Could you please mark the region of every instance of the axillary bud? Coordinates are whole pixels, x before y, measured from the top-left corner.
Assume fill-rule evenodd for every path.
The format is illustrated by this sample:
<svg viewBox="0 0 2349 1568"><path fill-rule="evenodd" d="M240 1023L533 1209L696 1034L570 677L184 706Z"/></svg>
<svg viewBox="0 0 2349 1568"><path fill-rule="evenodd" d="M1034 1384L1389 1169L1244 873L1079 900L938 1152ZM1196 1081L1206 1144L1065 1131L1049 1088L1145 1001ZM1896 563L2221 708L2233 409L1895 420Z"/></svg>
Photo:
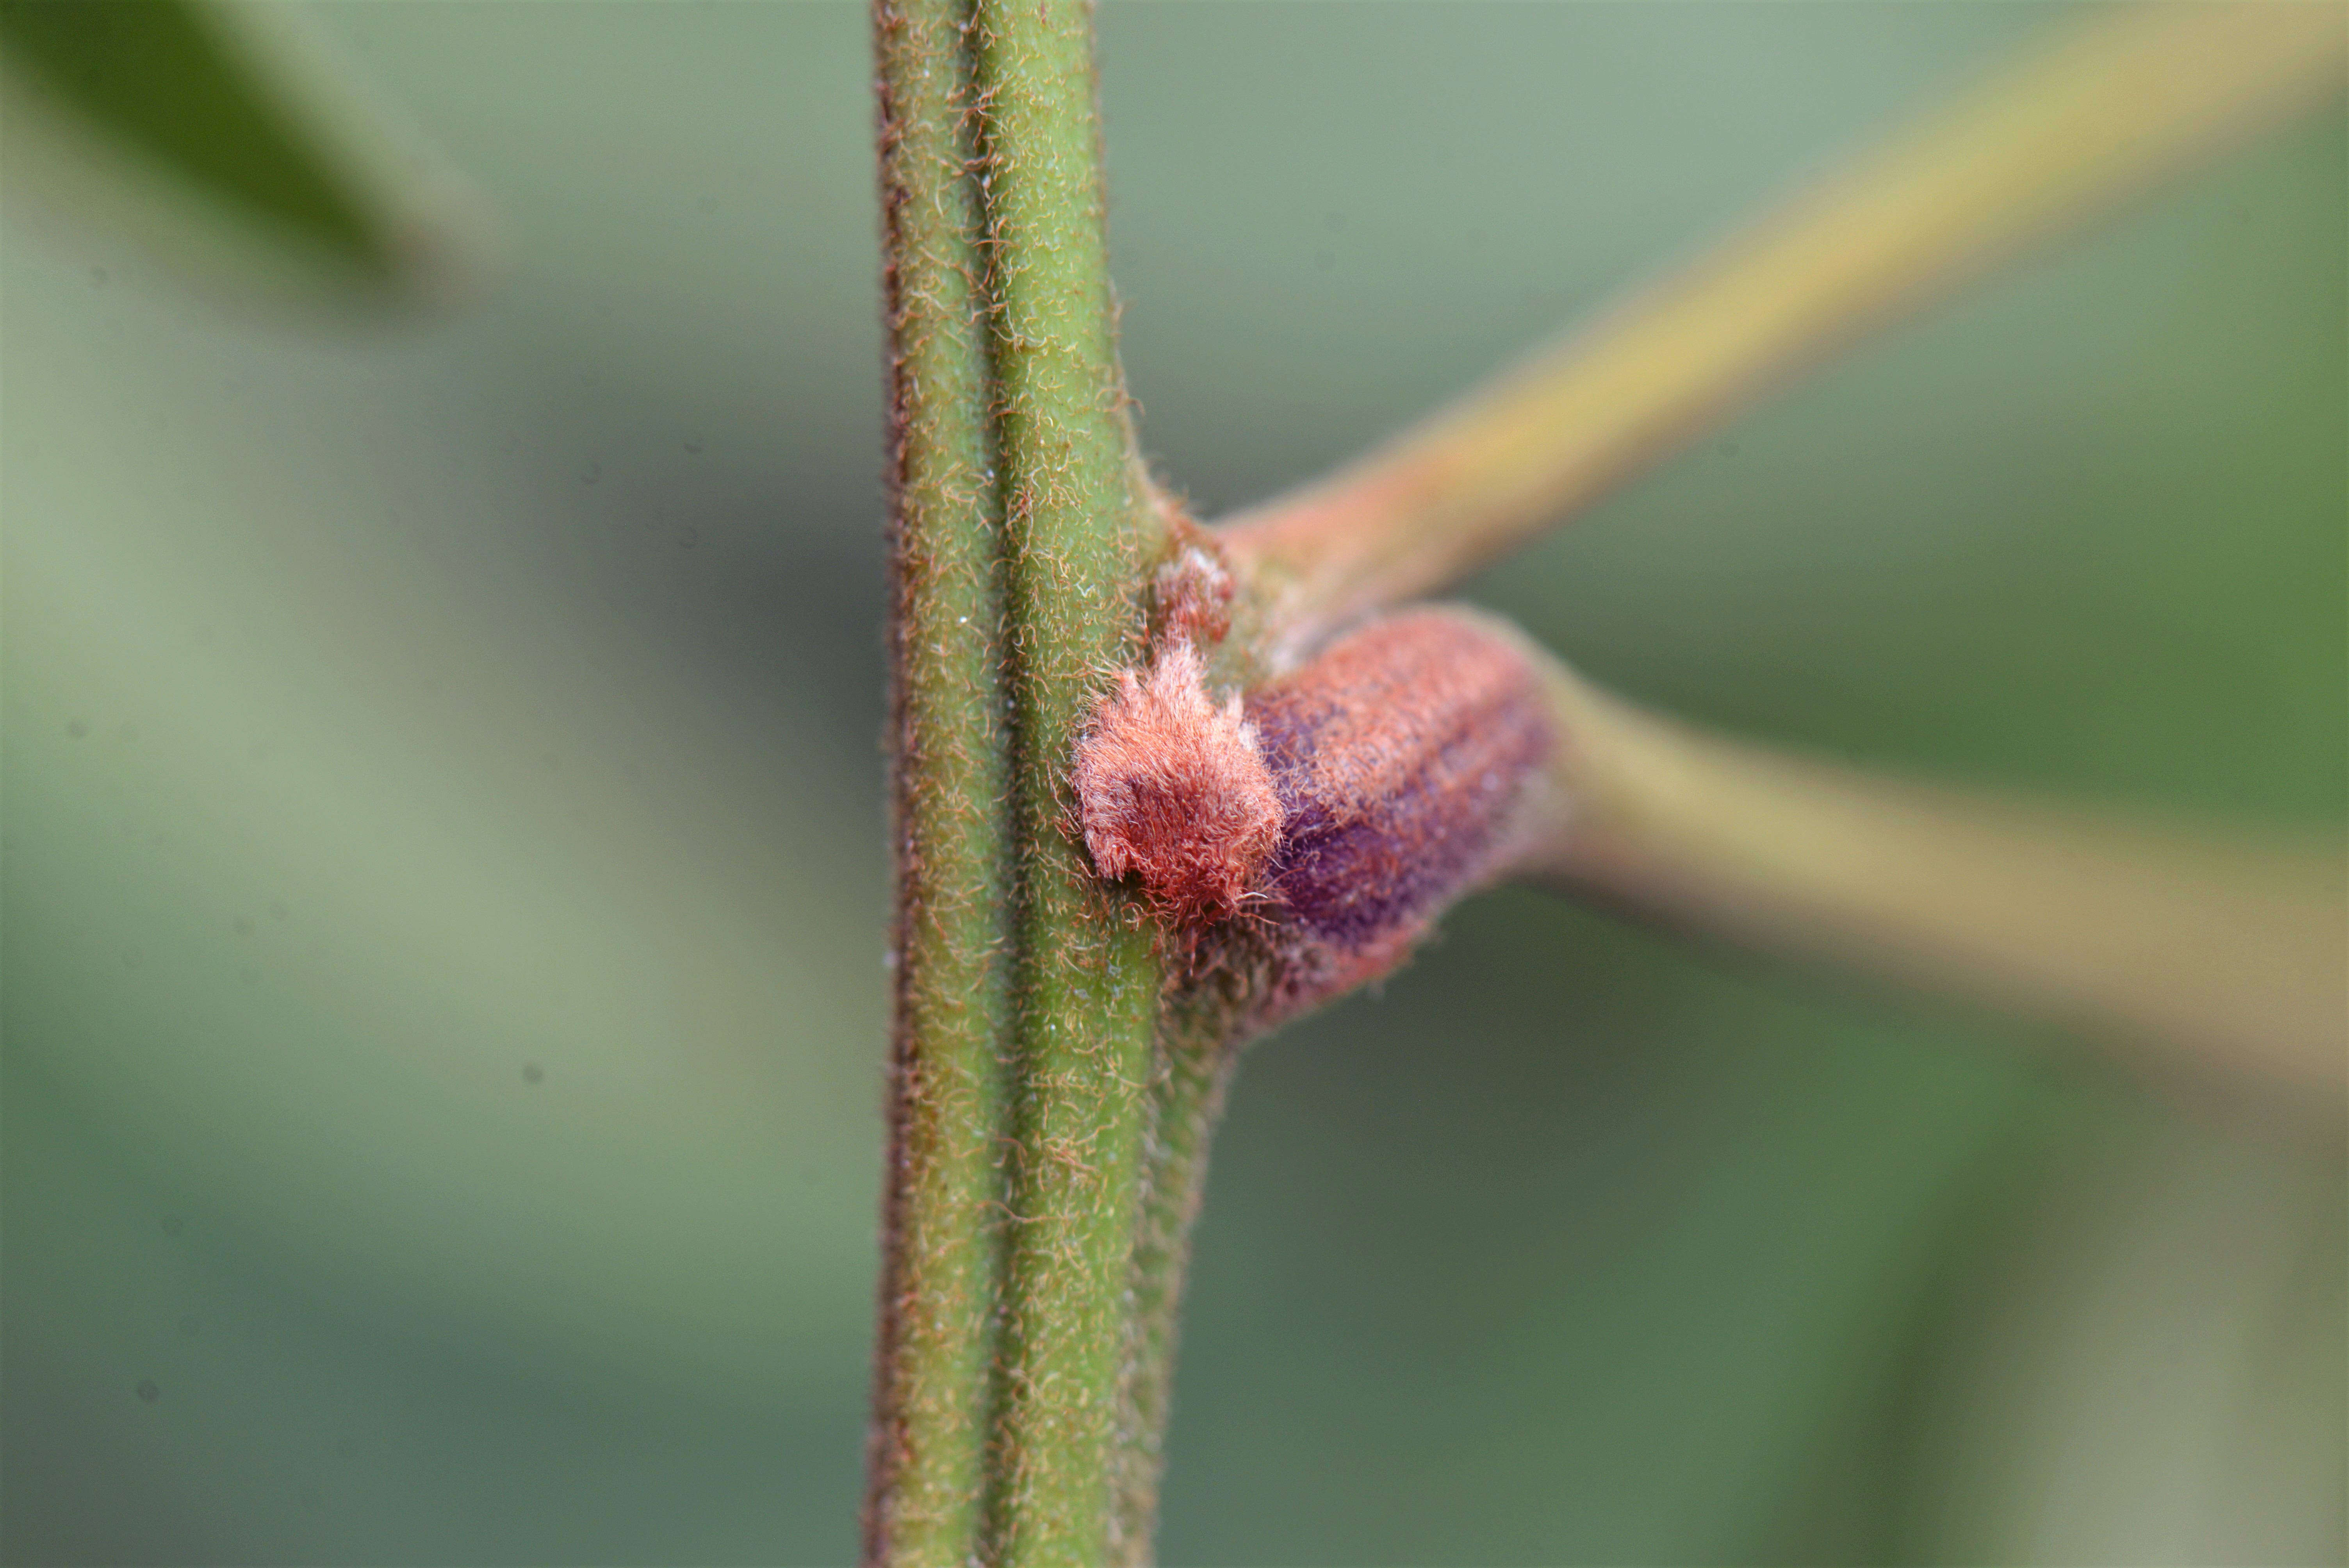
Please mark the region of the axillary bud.
<svg viewBox="0 0 2349 1568"><path fill-rule="evenodd" d="M1350 631L1300 667L1235 699L1213 702L1202 685L1202 661L1186 637L1167 642L1149 672L1123 674L1080 744L1074 776L1080 825L1098 871L1110 878L1134 872L1154 907L1173 925L1190 932L1244 914L1261 925L1274 964L1263 1021L1272 1022L1393 968L1449 903L1503 872L1518 848L1556 738L1537 672L1514 634L1465 611L1429 608L1390 615Z"/></svg>

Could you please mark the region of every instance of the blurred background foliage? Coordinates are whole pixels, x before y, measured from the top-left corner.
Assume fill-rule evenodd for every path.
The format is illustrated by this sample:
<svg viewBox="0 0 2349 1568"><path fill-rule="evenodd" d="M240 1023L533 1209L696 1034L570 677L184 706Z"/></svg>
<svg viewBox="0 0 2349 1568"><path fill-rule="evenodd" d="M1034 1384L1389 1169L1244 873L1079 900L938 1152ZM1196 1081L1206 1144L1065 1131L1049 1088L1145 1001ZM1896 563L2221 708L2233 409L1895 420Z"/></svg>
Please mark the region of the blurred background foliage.
<svg viewBox="0 0 2349 1568"><path fill-rule="evenodd" d="M5 1147L0 1547L8 1563L829 1563L852 1558L867 1378L884 1036L879 366L866 19L854 5L349 5L306 9L319 42L489 193L512 258L500 287L466 313L388 323L219 310L142 232L12 201L0 242L0 506L5 506ZM1170 1563L2341 1561L2344 1532L2344 1178L2341 1114L2109 1064L2055 1035L1732 954L1515 891L1474 901L1410 971L1257 1048L1242 1077L1201 1231L1162 1539ZM1640 481L1475 590L1613 687L1693 717L1889 767L2209 818L2338 830L2349 786L2344 676L2349 385L2344 124L2335 107L1868 348ZM1208 513L1311 475L1692 247L1831 156L2062 19L2055 8L1927 5L1107 6L1101 31L1126 359L1154 456Z"/></svg>

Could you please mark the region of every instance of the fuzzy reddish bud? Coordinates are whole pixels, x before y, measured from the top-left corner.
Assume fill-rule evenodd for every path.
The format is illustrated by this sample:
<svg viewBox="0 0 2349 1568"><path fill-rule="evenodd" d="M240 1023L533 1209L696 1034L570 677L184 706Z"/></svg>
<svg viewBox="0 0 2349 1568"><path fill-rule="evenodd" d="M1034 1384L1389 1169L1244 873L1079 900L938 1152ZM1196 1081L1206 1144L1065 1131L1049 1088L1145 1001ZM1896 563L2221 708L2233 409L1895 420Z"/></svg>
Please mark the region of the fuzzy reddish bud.
<svg viewBox="0 0 2349 1568"><path fill-rule="evenodd" d="M1229 632L1236 582L1211 546L1190 542L1157 571L1154 583L1154 603L1156 640L1162 647L1185 640L1204 647L1219 644Z"/></svg>
<svg viewBox="0 0 2349 1568"><path fill-rule="evenodd" d="M1202 659L1187 637L1166 643L1148 673L1123 672L1080 744L1074 774L1078 822L1100 873L1112 878L1133 873L1174 925L1193 934L1251 903L1261 907L1270 974L1253 1014L1254 1026L1268 1026L1392 970L1452 903L1503 873L1520 849L1556 736L1538 671L1517 639L1493 624L1457 611L1419 610L1372 622L1336 642L1303 666L1239 699L1216 705L1204 689Z"/></svg>
<svg viewBox="0 0 2349 1568"><path fill-rule="evenodd" d="M1218 707L1206 694L1201 657L1187 638L1166 644L1146 676L1123 671L1079 744L1072 778L1080 828L1098 872L1110 879L1135 872L1151 898L1178 924L1192 926L1230 915L1257 890L1263 867L1276 847L1282 820L1281 803L1237 696Z"/></svg>

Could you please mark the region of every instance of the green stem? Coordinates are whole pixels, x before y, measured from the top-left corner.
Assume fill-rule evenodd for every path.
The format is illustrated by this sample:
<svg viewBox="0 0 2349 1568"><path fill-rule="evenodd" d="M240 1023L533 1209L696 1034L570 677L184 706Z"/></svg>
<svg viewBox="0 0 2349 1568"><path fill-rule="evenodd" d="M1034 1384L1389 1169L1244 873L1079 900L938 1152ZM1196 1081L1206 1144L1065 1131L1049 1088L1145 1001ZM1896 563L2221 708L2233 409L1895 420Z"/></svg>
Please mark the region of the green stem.
<svg viewBox="0 0 2349 1568"><path fill-rule="evenodd" d="M1159 532L1134 461L1113 342L1089 7L1080 0L979 0L976 62L996 306L993 342L1002 435L1013 713L1019 745L1014 804L1019 858L1010 1241L1004 1281L999 1426L988 1510L992 1560L1006 1565L1101 1563L1109 1542L1118 1385L1127 1341L1127 1300L1151 1052L1163 975L1154 941L1122 898L1103 888L1065 830L1067 767L1107 672L1133 661L1143 626L1138 590Z"/></svg>
<svg viewBox="0 0 2349 1568"><path fill-rule="evenodd" d="M892 350L893 525L897 996L890 1102L891 1153L864 1553L868 1564L968 1563L978 1551L1004 1197L997 1154L1006 1104L1001 1067L1011 1038L1008 950L1011 925L1010 757L1002 673L1003 569L977 181L972 175L965 0L881 0L875 8L887 291Z"/></svg>
<svg viewBox="0 0 2349 1568"><path fill-rule="evenodd" d="M1143 1568L1151 1560L1191 1234L1204 1194L1209 1150L1240 1057L1230 1008L1181 998L1171 1004L1161 1034L1144 1161L1143 1207L1134 1249L1129 1349L1121 1394L1121 1442L1116 1460L1116 1509L1109 1560L1123 1568Z"/></svg>

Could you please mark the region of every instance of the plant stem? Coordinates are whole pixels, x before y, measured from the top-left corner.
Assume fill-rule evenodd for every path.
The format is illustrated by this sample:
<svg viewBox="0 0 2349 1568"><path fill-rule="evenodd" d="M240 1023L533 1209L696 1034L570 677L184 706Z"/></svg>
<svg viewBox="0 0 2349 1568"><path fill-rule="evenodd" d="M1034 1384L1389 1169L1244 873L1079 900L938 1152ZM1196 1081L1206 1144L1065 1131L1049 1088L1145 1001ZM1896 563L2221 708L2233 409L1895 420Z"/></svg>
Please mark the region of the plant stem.
<svg viewBox="0 0 2349 1568"><path fill-rule="evenodd" d="M2318 1089L2335 1109L2349 1070L2349 918L2340 892L2349 874L2336 849L2294 853L2207 842L2038 806L1892 780L1700 734L1611 699L1542 655L1561 741L1554 756L1555 818L1519 873L1562 882L1759 946L1814 954L2032 1013L2136 1047L2150 1043L2230 1078Z"/></svg>
<svg viewBox="0 0 2349 1568"><path fill-rule="evenodd" d="M1003 570L977 182L972 173L965 0L879 0L875 9L886 292L892 354L893 601L896 1008L889 1104L891 1140L864 1555L867 1564L966 1564L978 1553L1004 1195L998 1161L1006 1102L1001 1069L1011 1042L1009 963L1012 900L1009 742L1002 667Z"/></svg>
<svg viewBox="0 0 2349 1568"><path fill-rule="evenodd" d="M1101 1563L1106 1553L1112 1516L1112 1468L1152 1045L1164 973L1154 939L1123 898L1102 886L1066 831L1066 775L1079 734L1110 671L1133 661L1143 626L1138 593L1159 528L1134 459L1114 349L1089 8L1081 0L979 0L976 64L996 311L992 341L1002 438L1013 708L1018 745L1013 798L1019 861L1010 1239L1004 1282L999 1425L988 1501L989 1560L1006 1565Z"/></svg>
<svg viewBox="0 0 2349 1568"><path fill-rule="evenodd" d="M1294 651L1364 612L1436 590L1494 560L1735 410L1755 392L2053 229L2077 222L2218 147L2337 90L2349 30L2338 5L2269 5L2132 8L2022 64L1908 136L1834 177L1689 269L1334 475L1229 521L1222 533L1234 560L1268 603L1257 612Z"/></svg>
<svg viewBox="0 0 2349 1568"><path fill-rule="evenodd" d="M1132 1322L1120 1400L1121 1440L1116 1457L1115 1511L1109 1561L1123 1568L1144 1568L1151 1557L1192 1231L1204 1194L1210 1147L1240 1057L1230 1006L1212 999L1186 995L1171 1002L1162 1026L1145 1150L1143 1207L1133 1253Z"/></svg>

